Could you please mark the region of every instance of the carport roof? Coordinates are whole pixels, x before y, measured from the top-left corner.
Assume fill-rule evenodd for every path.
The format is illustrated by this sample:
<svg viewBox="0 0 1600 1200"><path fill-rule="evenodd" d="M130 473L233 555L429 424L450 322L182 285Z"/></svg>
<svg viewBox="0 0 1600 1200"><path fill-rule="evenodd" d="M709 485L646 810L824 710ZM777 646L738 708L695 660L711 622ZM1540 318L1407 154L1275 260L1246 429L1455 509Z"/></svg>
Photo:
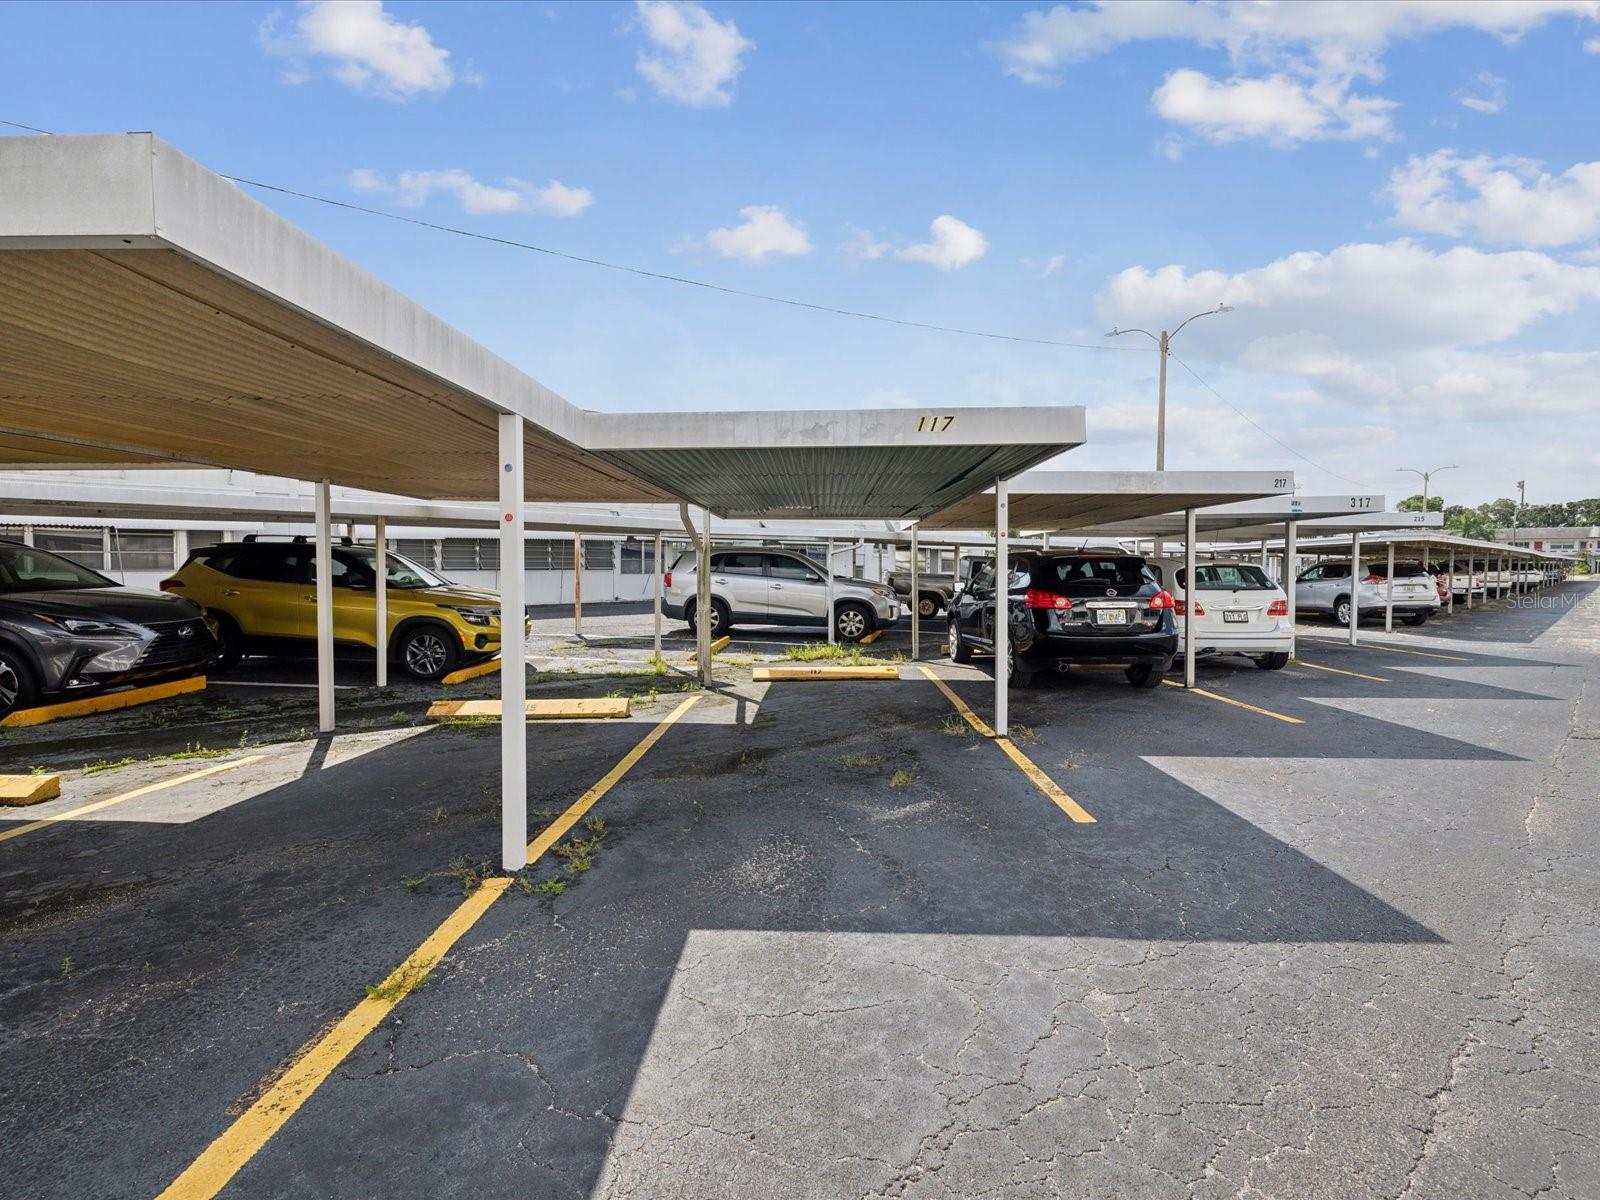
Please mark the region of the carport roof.
<svg viewBox="0 0 1600 1200"><path fill-rule="evenodd" d="M1414 552L1426 555L1438 553L1447 554L1453 549L1459 554L1464 551L1475 558L1564 562L1576 562L1577 555L1525 549L1500 543L1426 530L1389 529L1362 537L1362 545L1364 552L1393 545L1397 551ZM1346 539L1330 539L1301 543L1298 548L1302 553L1347 552L1349 543ZM1437 513L1427 515L1438 518Z"/></svg>
<svg viewBox="0 0 1600 1200"><path fill-rule="evenodd" d="M1307 523L1357 512L1383 511L1385 501L1383 495L1294 496L1283 495L1236 502L1203 509L1196 513L1196 534L1212 534L1270 524L1281 531L1282 523L1291 520ZM1181 537L1185 531L1185 514L1177 511L1081 530L1085 533L1127 538Z"/></svg>
<svg viewBox="0 0 1600 1200"><path fill-rule="evenodd" d="M1075 533L1190 508L1203 508L1293 492L1293 472L1207 471L1076 472L1070 471L1032 471L1009 480L1010 523L1014 530ZM983 529L994 524L993 490L968 496L922 521L924 529Z"/></svg>
<svg viewBox="0 0 1600 1200"><path fill-rule="evenodd" d="M1082 408L925 411L600 414L579 409L151 134L141 134L0 139L0 464L199 463L432 499L491 499L497 493L497 415L511 412L525 417L526 499L623 502L683 499L725 515L912 518L1083 442Z"/></svg>

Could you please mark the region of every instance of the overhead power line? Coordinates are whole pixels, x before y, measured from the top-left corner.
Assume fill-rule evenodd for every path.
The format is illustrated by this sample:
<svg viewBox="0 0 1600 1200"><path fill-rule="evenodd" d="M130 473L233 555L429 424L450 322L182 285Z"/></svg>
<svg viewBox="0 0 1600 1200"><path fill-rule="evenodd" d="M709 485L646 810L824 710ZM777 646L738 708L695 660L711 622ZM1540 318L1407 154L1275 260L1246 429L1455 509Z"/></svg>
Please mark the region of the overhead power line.
<svg viewBox="0 0 1600 1200"><path fill-rule="evenodd" d="M361 213L472 239L521 249L568 261L723 294L839 316L925 330L1018 343L1098 351L1130 350L1149 353L1141 347L1125 347L1073 342L926 323L730 287L698 279L621 264L403 215L233 175L223 175L233 182Z"/></svg>
<svg viewBox="0 0 1600 1200"><path fill-rule="evenodd" d="M1181 366L1204 388L1257 431L1285 450L1322 473L1357 487L1371 486L1349 478L1320 464L1263 428L1245 412L1230 402L1181 358L1169 352L1169 357Z"/></svg>

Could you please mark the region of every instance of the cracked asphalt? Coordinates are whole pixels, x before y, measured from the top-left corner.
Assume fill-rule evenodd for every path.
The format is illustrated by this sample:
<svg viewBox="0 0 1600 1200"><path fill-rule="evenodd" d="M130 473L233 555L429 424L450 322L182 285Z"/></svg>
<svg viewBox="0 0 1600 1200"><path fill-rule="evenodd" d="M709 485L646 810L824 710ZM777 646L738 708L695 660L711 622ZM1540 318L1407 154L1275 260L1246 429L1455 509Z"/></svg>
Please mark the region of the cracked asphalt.
<svg viewBox="0 0 1600 1200"><path fill-rule="evenodd" d="M1012 694L1015 742L1097 821L1075 826L927 682L728 684L706 694L592 811L605 821L592 866L556 897L512 887L223 1190L227 1198L504 1194L561 1197L1238 1197L1244 1200L1600 1196L1599 928L1600 589L1577 582L1515 606L1494 606L1348 649L1331 627L1307 629L1305 661L1373 677L1207 662L1202 687L1306 722L1294 726L1173 689L1139 692L1104 672ZM460 872L497 853L498 744L492 729L362 731L328 745L286 742L253 765L0 845L0 1175L8 1196L152 1197L161 1191L312 1037L343 1015L461 901ZM683 697L639 703L629 723L538 725L530 731L530 801L536 826L573 802ZM992 692L983 671L939 669L981 716ZM145 765L83 782L109 791L182 768ZM559 861L532 867L529 884L557 877Z"/></svg>

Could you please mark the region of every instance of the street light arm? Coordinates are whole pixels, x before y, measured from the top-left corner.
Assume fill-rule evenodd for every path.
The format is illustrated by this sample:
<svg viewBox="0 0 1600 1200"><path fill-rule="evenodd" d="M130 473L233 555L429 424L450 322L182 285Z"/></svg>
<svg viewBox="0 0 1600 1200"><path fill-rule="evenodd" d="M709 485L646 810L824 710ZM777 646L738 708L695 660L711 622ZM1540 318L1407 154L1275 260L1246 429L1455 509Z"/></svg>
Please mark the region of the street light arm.
<svg viewBox="0 0 1600 1200"><path fill-rule="evenodd" d="M1220 304L1217 308L1194 314L1178 325L1168 337L1169 342L1180 332L1182 328L1192 321L1201 317L1229 312L1233 311L1231 306Z"/></svg>
<svg viewBox="0 0 1600 1200"><path fill-rule="evenodd" d="M1114 328L1105 335L1109 338L1123 335L1131 333L1139 333L1143 334L1159 345L1161 340L1155 335L1141 328L1124 329Z"/></svg>

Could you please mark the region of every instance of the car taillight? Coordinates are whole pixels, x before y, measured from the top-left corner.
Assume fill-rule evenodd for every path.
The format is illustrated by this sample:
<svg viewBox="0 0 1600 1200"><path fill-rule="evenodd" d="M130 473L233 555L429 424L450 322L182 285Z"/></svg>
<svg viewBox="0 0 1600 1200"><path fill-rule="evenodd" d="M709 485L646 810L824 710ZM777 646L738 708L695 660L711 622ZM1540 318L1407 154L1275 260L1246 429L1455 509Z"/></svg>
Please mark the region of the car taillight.
<svg viewBox="0 0 1600 1200"><path fill-rule="evenodd" d="M1025 590L1024 601L1025 607L1032 609L1052 609L1056 611L1069 611L1072 607L1072 600L1067 596L1048 592L1041 589L1031 587Z"/></svg>
<svg viewBox="0 0 1600 1200"><path fill-rule="evenodd" d="M664 573L663 581L664 587L670 588L672 585L672 572L669 570Z"/></svg>
<svg viewBox="0 0 1600 1200"><path fill-rule="evenodd" d="M1271 602L1266 611L1267 617L1287 617L1289 614L1287 599L1279 599Z"/></svg>
<svg viewBox="0 0 1600 1200"><path fill-rule="evenodd" d="M1186 601L1182 598L1175 598L1173 601L1174 615L1178 616L1186 616ZM1205 610L1200 602L1196 601L1195 606L1195 616L1202 617L1206 615Z"/></svg>
<svg viewBox="0 0 1600 1200"><path fill-rule="evenodd" d="M1376 584L1384 582L1384 578L1374 575L1369 575L1363 579L1362 582L1368 584Z"/></svg>
<svg viewBox="0 0 1600 1200"><path fill-rule="evenodd" d="M165 591L173 591L182 589L187 585L180 579L174 578L171 578L160 581L159 586L160 590Z"/></svg>
<svg viewBox="0 0 1600 1200"><path fill-rule="evenodd" d="M1149 607L1153 610L1166 610L1175 608L1174 597L1166 590L1162 590L1150 599Z"/></svg>

